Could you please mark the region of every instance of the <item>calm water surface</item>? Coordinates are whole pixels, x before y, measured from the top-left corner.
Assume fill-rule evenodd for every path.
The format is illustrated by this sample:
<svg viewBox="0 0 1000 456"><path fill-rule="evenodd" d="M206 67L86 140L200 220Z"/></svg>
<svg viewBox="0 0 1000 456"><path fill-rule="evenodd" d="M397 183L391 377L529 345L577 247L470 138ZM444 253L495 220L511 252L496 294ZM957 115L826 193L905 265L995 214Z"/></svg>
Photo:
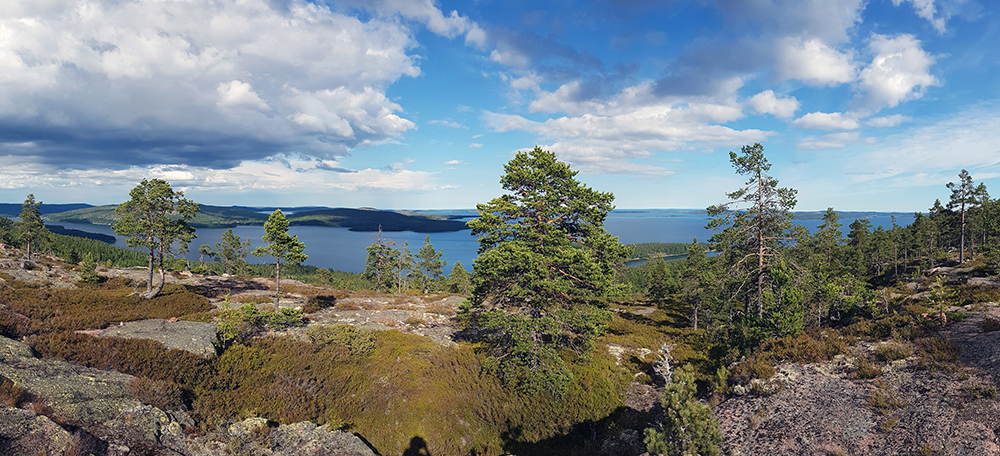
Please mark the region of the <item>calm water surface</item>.
<svg viewBox="0 0 1000 456"><path fill-rule="evenodd" d="M608 230L618 236L623 243L664 242L691 242L694 238L706 242L713 232L704 228L710 219L702 210L616 210L609 215L605 225ZM305 252L309 257L305 264L335 270L363 272L367 247L376 241L377 232L352 232L345 228L291 226L288 231L306 245ZM443 251L443 258L448 261L444 272L449 273L455 261L461 261L467 270L471 270L473 262L477 255L478 243L469 230L444 233L384 232L383 238L394 241L398 247L408 242L410 251L416 254L428 234L435 249ZM203 229L196 230L198 237L192 242L187 259L198 260L198 247L204 244L214 247L226 229ZM233 228L234 233L243 238L252 240L251 248L262 246L263 226L242 226ZM115 235L110 226L68 223L57 223L68 228L91 232ZM890 213L865 213L858 214L868 219L873 227L891 228ZM823 221L813 216L801 215L797 223L813 230ZM439 211L438 213L462 217L462 222L476 217L476 211ZM898 224L905 226L912 221L912 214L896 214ZM848 225L855 219L841 215L842 232L846 235L849 231ZM247 260L253 263L271 262L271 257L259 258L251 256ZM125 238L117 236L116 245L127 249Z"/></svg>

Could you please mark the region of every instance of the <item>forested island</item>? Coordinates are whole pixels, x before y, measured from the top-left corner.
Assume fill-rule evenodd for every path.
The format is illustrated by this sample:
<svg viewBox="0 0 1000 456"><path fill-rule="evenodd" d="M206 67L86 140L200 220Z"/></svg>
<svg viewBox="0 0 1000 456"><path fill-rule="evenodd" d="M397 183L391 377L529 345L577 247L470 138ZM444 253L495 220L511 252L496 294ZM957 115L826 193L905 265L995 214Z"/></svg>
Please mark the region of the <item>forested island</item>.
<svg viewBox="0 0 1000 456"><path fill-rule="evenodd" d="M309 207L305 208L294 208L287 218L292 226L346 227L353 231L406 231L425 233L456 231L467 229L464 223L440 215L401 211L386 211L371 209L331 208ZM262 226L275 208L261 208L238 206L228 207L200 205L200 210L188 224L196 228L226 228L238 226ZM42 206L38 209L48 220L54 222L81 223L104 225L111 225L116 222L115 205L103 206L91 206L83 204ZM0 215L15 216L21 212L20 205L0 204Z"/></svg>
<svg viewBox="0 0 1000 456"><path fill-rule="evenodd" d="M588 187L567 164L541 148L515 154L500 179L505 194L477 206L479 216L466 224L481 246L471 271L459 262L448 269L430 240L412 248L392 242L390 231L453 227L461 222L384 211L317 209L291 214L199 205L161 179L143 179L119 205L45 213L45 219L108 224L129 240L130 249L46 229L40 204L29 194L13 220L0 216L0 448L4 454L237 454L533 455L900 454L998 454L1000 413L995 380L1000 373L1000 202L963 170L911 224L873 227L864 217L847 223L833 207L819 214L823 222L814 232L793 223L797 192L773 179L762 146L755 144L730 153L730 165L746 182L737 189L719 189L719 204L707 208L715 236L688 244L623 244L602 226L615 201L613 194ZM307 259L293 227L311 224L383 230L368 249L365 273L357 274L300 265ZM216 245L189 246L198 227L228 227L243 224L264 225L263 247L253 249L230 229ZM173 258L188 250L200 252L198 262ZM247 255L266 257L270 264L248 265ZM625 267L629 259L650 259L640 266Z"/></svg>

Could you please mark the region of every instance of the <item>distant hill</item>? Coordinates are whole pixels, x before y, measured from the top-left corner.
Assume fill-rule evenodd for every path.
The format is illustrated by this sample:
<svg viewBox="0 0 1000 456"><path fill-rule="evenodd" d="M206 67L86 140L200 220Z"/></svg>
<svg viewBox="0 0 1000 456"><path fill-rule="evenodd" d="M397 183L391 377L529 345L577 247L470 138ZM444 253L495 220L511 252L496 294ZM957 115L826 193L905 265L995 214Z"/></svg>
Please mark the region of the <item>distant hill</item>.
<svg viewBox="0 0 1000 456"><path fill-rule="evenodd" d="M424 233L461 231L468 228L463 222L451 220L442 215L426 215L409 212L400 212L360 209L338 208L299 212L288 217L290 225L307 226L347 227L352 231L377 231L381 225L382 231L410 231Z"/></svg>
<svg viewBox="0 0 1000 456"><path fill-rule="evenodd" d="M449 220L447 216L435 214L424 214L402 211L398 212L369 209L327 208L287 208L289 224L295 226L347 227L352 231L377 231L381 225L382 231L410 231L424 233L461 231L468 228L462 222ZM201 210L190 223L197 228L221 228L245 225L257 226L265 224L271 208L225 207L200 205ZM116 221L114 214L115 205L95 207L91 206L55 213L48 214L44 217L52 222L83 223L110 225Z"/></svg>
<svg viewBox="0 0 1000 456"><path fill-rule="evenodd" d="M43 215L93 207L92 205L80 203L75 203L73 204L41 204L39 210ZM0 203L0 215L15 217L19 216L22 210L22 203Z"/></svg>

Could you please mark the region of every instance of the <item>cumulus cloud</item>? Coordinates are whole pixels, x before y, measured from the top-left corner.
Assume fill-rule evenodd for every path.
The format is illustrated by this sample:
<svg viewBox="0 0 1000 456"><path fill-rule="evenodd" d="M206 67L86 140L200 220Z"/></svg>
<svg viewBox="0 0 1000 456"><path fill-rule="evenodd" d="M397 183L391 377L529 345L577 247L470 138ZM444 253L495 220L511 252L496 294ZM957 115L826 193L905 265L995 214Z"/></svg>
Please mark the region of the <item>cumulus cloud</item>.
<svg viewBox="0 0 1000 456"><path fill-rule="evenodd" d="M817 39L802 40L795 38L785 38L776 43L776 57L775 66L776 74L779 80L796 79L813 86L830 86L854 81L856 71L852 55L848 52L841 52Z"/></svg>
<svg viewBox="0 0 1000 456"><path fill-rule="evenodd" d="M921 48L921 43L913 35L903 34L892 37L873 33L869 40L869 47L874 56L871 63L861 72L857 89L863 93L854 101L859 107L877 111L885 107L893 107L902 102L922 97L928 87L941 85L938 79L929 72L936 59Z"/></svg>
<svg viewBox="0 0 1000 456"><path fill-rule="evenodd" d="M476 149L484 147L482 146L484 145L477 143L472 143L468 146L471 148L476 148Z"/></svg>
<svg viewBox="0 0 1000 456"><path fill-rule="evenodd" d="M36 149L10 150L53 165L129 167L157 163L226 167L280 153L292 152L328 158L342 155L353 149L394 140L415 127L400 105L385 97L385 88L400 78L421 75L415 58L407 53L415 45L410 28L399 21L398 16L424 23L433 33L478 41L483 33L476 23L456 13L444 14L430 1L385 1L358 6L381 13L363 20L305 0L222 0L214 2L164 2L149 0L122 2L37 2L33 0L4 1L0 18L0 142L36 142Z"/></svg>
<svg viewBox="0 0 1000 456"><path fill-rule="evenodd" d="M818 112L811 112L793 121L792 124L798 127L807 129L832 130L853 130L860 127L857 119L839 112L828 113Z"/></svg>
<svg viewBox="0 0 1000 456"><path fill-rule="evenodd" d="M468 165L468 163L455 159L457 160L452 160L445 162L445 165L452 166L461 166Z"/></svg>
<svg viewBox="0 0 1000 456"><path fill-rule="evenodd" d="M774 94L773 90L766 90L751 97L749 101L752 108L756 113L763 114L770 114L779 118L789 118L793 116L795 111L800 107L800 103L795 97L789 96L784 96L780 98Z"/></svg>
<svg viewBox="0 0 1000 456"><path fill-rule="evenodd" d="M865 122L865 125L873 127L893 127L912 120L910 117L897 114L888 116L871 118Z"/></svg>
<svg viewBox="0 0 1000 456"><path fill-rule="evenodd" d="M663 161L656 154L663 152L696 150L715 147L735 147L739 145L763 141L773 133L754 129L738 130L718 124L741 118L743 114L737 103L696 103L679 100L667 101L653 96L654 84L649 81L627 88L611 99L574 102L554 96L560 110L570 114L537 122L517 115L483 112L483 121L492 131L503 132L518 130L531 132L550 142L548 147L583 172L589 174L619 174L670 175L671 171L657 164Z"/></svg>

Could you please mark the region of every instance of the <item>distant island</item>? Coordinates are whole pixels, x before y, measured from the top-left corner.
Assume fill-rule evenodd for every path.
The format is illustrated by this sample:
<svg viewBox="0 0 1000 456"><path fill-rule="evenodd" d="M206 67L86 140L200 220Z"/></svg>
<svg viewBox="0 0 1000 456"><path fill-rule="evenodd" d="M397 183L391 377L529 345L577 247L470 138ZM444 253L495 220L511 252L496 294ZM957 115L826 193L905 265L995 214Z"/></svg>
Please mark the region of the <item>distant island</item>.
<svg viewBox="0 0 1000 456"><path fill-rule="evenodd" d="M374 232L380 229L387 232L408 231L423 233L452 232L468 229L464 223L445 215L420 213L408 211L389 211L366 208L357 209L343 208L309 207L305 208L282 208L292 226L344 227L356 232ZM242 206L224 207L201 204L199 213L190 223L197 228L223 228L239 226L262 226L272 211L278 208L268 207L246 207ZM51 205L43 204L40 209L45 219L51 222L82 223L101 225L112 225L116 220L114 213L116 205L94 206L83 204L71 204ZM15 217L21 212L21 204L5 203L0 205L0 215Z"/></svg>

